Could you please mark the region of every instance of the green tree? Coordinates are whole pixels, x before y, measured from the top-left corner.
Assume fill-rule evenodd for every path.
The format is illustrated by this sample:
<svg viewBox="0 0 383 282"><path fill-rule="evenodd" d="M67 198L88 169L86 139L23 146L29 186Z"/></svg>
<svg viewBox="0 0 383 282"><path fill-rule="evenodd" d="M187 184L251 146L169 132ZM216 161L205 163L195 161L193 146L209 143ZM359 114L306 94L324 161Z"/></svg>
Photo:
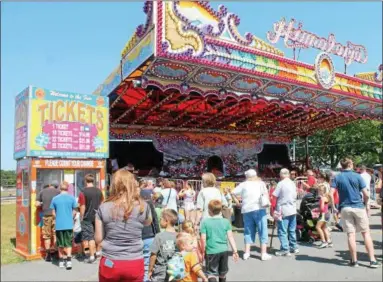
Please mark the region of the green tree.
<svg viewBox="0 0 383 282"><path fill-rule="evenodd" d="M372 165L382 162L383 156L382 150L383 124L376 121L363 120L365 121L357 121L335 129L320 131L309 137L309 154L311 163L314 167L327 166L335 169L342 157L351 157L356 165L363 164L371 167ZM298 159L304 159L305 155L304 139L299 139L296 153Z"/></svg>
<svg viewBox="0 0 383 282"><path fill-rule="evenodd" d="M1 170L1 186L12 186L16 184L16 172L13 170Z"/></svg>

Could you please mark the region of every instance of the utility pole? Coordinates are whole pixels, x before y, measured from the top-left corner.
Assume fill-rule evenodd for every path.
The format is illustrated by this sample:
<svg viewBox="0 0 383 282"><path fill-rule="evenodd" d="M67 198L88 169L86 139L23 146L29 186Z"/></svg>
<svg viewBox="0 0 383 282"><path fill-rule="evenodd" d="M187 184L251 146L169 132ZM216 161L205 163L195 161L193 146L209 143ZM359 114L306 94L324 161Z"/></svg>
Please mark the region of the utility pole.
<svg viewBox="0 0 383 282"><path fill-rule="evenodd" d="M296 160L296 141L294 137L293 142L293 156L292 157L294 163Z"/></svg>
<svg viewBox="0 0 383 282"><path fill-rule="evenodd" d="M305 155L306 159L305 158L306 165L306 170L309 169L309 141L308 136L305 136L305 153L306 157Z"/></svg>

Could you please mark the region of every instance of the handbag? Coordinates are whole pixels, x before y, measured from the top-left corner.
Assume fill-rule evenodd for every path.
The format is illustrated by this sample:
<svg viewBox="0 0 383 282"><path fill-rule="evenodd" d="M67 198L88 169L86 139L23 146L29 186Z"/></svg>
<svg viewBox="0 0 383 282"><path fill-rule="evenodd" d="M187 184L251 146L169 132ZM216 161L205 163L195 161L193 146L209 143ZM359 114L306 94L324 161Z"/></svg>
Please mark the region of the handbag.
<svg viewBox="0 0 383 282"><path fill-rule="evenodd" d="M267 208L271 206L271 203L269 198L267 189L264 183L263 183L261 188L260 205L263 208Z"/></svg>

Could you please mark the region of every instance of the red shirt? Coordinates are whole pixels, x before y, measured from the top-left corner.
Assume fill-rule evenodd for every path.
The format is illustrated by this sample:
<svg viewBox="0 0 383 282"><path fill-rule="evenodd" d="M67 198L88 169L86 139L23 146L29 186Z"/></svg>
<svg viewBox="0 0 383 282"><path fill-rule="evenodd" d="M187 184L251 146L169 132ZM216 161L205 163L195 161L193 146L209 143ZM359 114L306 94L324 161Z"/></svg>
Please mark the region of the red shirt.
<svg viewBox="0 0 383 282"><path fill-rule="evenodd" d="M311 189L316 183L316 178L314 176L310 175L309 177L308 175L307 183L310 187Z"/></svg>
<svg viewBox="0 0 383 282"><path fill-rule="evenodd" d="M276 188L275 187L271 188L269 194L271 205L271 213L272 215L276 207L277 203L277 199L274 195L273 197L273 192L274 192Z"/></svg>

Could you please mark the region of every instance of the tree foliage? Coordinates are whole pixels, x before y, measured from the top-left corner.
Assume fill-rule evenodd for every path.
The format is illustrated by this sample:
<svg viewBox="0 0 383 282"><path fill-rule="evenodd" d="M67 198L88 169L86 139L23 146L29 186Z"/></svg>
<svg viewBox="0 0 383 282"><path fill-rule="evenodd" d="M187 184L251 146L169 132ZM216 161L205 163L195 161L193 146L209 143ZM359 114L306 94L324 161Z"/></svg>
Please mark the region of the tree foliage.
<svg viewBox="0 0 383 282"><path fill-rule="evenodd" d="M13 170L1 170L1 186L14 186L16 183L16 172Z"/></svg>
<svg viewBox="0 0 383 282"><path fill-rule="evenodd" d="M363 164L371 167L374 164L383 162L382 144L383 134L383 124L379 122L375 121L364 120L351 123L339 128L331 130L319 131L314 135L309 137L309 154L311 164L315 167L327 166L326 167L336 168L341 158L346 157L351 157L356 165ZM296 150L297 158L303 159L305 155L304 139L300 139L298 142L297 151Z"/></svg>

